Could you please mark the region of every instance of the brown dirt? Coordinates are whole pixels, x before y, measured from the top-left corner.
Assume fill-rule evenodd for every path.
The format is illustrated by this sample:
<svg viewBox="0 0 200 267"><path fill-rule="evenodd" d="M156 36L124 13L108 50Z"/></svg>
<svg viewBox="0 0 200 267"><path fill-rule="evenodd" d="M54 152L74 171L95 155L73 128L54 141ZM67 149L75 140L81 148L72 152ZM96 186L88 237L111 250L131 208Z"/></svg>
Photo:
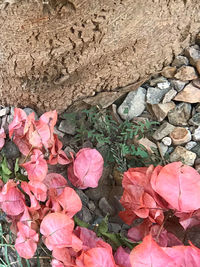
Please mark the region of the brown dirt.
<svg viewBox="0 0 200 267"><path fill-rule="evenodd" d="M16 0L16 3L0 9L0 94L1 103L7 105L30 106L40 111L55 109L61 111L65 109L75 101L94 95L101 91L111 91L135 82L160 70L171 62L173 56L178 54L192 41L200 26L200 2L196 0L149 0L145 1L137 0L104 0L100 1L89 0L85 1L73 0L73 4L66 0L61 1L63 5L57 5L56 0L51 0L52 8L35 1Z"/></svg>

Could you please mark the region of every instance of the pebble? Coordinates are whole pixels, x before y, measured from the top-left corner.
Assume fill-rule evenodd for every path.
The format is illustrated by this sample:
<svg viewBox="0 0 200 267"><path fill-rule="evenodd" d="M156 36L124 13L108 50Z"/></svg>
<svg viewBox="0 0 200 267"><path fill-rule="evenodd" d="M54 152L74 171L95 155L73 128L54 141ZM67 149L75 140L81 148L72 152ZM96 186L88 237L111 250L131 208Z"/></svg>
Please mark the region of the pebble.
<svg viewBox="0 0 200 267"><path fill-rule="evenodd" d="M175 127L171 133L170 134L171 140L172 138L172 143L175 145L181 145L186 143L190 141L191 141L191 135L190 131L185 128L181 127Z"/></svg>
<svg viewBox="0 0 200 267"><path fill-rule="evenodd" d="M187 103L181 103L177 105L176 106L173 110L169 111L168 115L168 119L170 123L176 126L186 126L188 122L189 118L190 119L192 107L191 104Z"/></svg>
<svg viewBox="0 0 200 267"><path fill-rule="evenodd" d="M200 79L198 78L199 79L192 80L192 85L194 85L196 87L200 89Z"/></svg>
<svg viewBox="0 0 200 267"><path fill-rule="evenodd" d="M183 66L184 65L188 65L189 63L189 62L188 58L184 56L179 55L177 56L176 56L172 63L172 66L179 67Z"/></svg>
<svg viewBox="0 0 200 267"><path fill-rule="evenodd" d="M75 123L74 123L70 120L64 119L66 120L62 120L58 128L58 130L67 134L71 135L75 135L76 131L76 127Z"/></svg>
<svg viewBox="0 0 200 267"><path fill-rule="evenodd" d="M188 142L185 146L185 147L187 150L191 150L193 148L197 145L197 142L193 141Z"/></svg>
<svg viewBox="0 0 200 267"><path fill-rule="evenodd" d="M121 226L119 224L115 223L111 223L109 224L110 228L110 231L115 233L119 233L121 230Z"/></svg>
<svg viewBox="0 0 200 267"><path fill-rule="evenodd" d="M176 90L172 88L172 89L169 90L165 95L162 102L163 104L168 103L176 96L177 92Z"/></svg>
<svg viewBox="0 0 200 267"><path fill-rule="evenodd" d="M174 151L170 154L170 158L169 156L170 162L173 162L180 161L184 164L191 166L193 166L194 162L196 158L196 154L190 151L189 151L185 148L181 146L177 146Z"/></svg>
<svg viewBox="0 0 200 267"><path fill-rule="evenodd" d="M170 88L170 83L166 78L166 80L162 82L158 82L157 85L158 88L162 90L165 90Z"/></svg>
<svg viewBox="0 0 200 267"><path fill-rule="evenodd" d="M175 90L179 92L183 90L187 82L182 81L178 80L171 80L171 84L174 88Z"/></svg>
<svg viewBox="0 0 200 267"><path fill-rule="evenodd" d="M93 201L90 200L87 204L87 208L88 207L90 211L94 212L96 208L96 207Z"/></svg>
<svg viewBox="0 0 200 267"><path fill-rule="evenodd" d="M112 216L115 214L115 210L113 206L111 206L105 197L104 197L100 199L99 203L99 207L104 214L106 215L108 214Z"/></svg>
<svg viewBox="0 0 200 267"><path fill-rule="evenodd" d="M194 114L190 120L189 119L189 124L195 126L200 126L200 112L199 112L195 114Z"/></svg>
<svg viewBox="0 0 200 267"><path fill-rule="evenodd" d="M152 137L156 140L160 140L164 138L165 136L169 135L171 131L174 131L172 130L176 127L171 124L165 121L153 134Z"/></svg>
<svg viewBox="0 0 200 267"><path fill-rule="evenodd" d="M23 109L25 112L27 116L31 114L32 113L36 114L35 115L35 120L38 120L38 116L36 112L32 109L28 107L27 107Z"/></svg>
<svg viewBox="0 0 200 267"><path fill-rule="evenodd" d="M196 63L196 68L199 74L200 74L200 58Z"/></svg>
<svg viewBox="0 0 200 267"><path fill-rule="evenodd" d="M188 103L196 103L200 102L200 90L191 83L190 83L184 87L184 89L175 96L174 100Z"/></svg>
<svg viewBox="0 0 200 267"><path fill-rule="evenodd" d="M151 107L150 108L153 114L157 119L160 122L164 120L168 114L169 111L175 108L176 104L172 101L168 103L162 103L151 105Z"/></svg>
<svg viewBox="0 0 200 267"><path fill-rule="evenodd" d="M171 138L166 136L166 138L165 136L162 140L162 143L166 146L170 146L172 143L172 139Z"/></svg>
<svg viewBox="0 0 200 267"><path fill-rule="evenodd" d="M168 66L166 68L165 66L161 73L162 75L163 76L167 78L173 78L176 72L176 67L174 66L175 67Z"/></svg>
<svg viewBox="0 0 200 267"><path fill-rule="evenodd" d="M195 67L187 66L184 66L180 67L177 71L177 72L174 77L179 80L184 81L188 81L193 80L198 78L198 77L194 68Z"/></svg>
<svg viewBox="0 0 200 267"><path fill-rule="evenodd" d="M195 160L194 167L197 171L199 174L200 172L200 158L198 158Z"/></svg>
<svg viewBox="0 0 200 267"><path fill-rule="evenodd" d="M149 84L151 84L149 85L153 87L157 86L158 83L166 83L169 81L167 79L162 76L158 76L160 77L155 78L151 80L150 80Z"/></svg>
<svg viewBox="0 0 200 267"><path fill-rule="evenodd" d="M89 210L86 206L83 205L81 211L79 211L76 215L79 219L87 223L90 223L92 220L93 219L91 214Z"/></svg>
<svg viewBox="0 0 200 267"><path fill-rule="evenodd" d="M184 52L185 56L187 56L187 58L188 58L191 65L195 66L197 61L200 59L200 52L199 47L195 45L196 46L191 46L186 48Z"/></svg>
<svg viewBox="0 0 200 267"><path fill-rule="evenodd" d="M0 117L2 117L8 114L9 114L10 110L9 107L5 107L7 108L0 109Z"/></svg>
<svg viewBox="0 0 200 267"><path fill-rule="evenodd" d="M76 192L79 196L82 202L82 204L86 206L89 202L89 198L82 190L78 189L75 190Z"/></svg>
<svg viewBox="0 0 200 267"><path fill-rule="evenodd" d="M143 87L139 87L137 90L130 92L129 92L127 96L123 102L119 107L117 111L122 119L126 120L126 119L130 120L137 116L141 115L145 108L145 103L146 91Z"/></svg>
<svg viewBox="0 0 200 267"><path fill-rule="evenodd" d="M153 153L154 150L158 148L157 147L156 144L151 141L147 138L146 137L138 139L138 136L135 136L134 141L134 142L136 145L140 145L144 146L149 153Z"/></svg>
<svg viewBox="0 0 200 267"><path fill-rule="evenodd" d="M62 132L58 130L57 126L55 126L54 129L54 133L57 134L58 137L63 138L65 134L65 133Z"/></svg>
<svg viewBox="0 0 200 267"><path fill-rule="evenodd" d="M168 87L164 89L163 89L156 87L149 87L147 90L147 100L146 102L150 104L159 104L163 98L166 93L171 89ZM158 87L158 84L157 85Z"/></svg>
<svg viewBox="0 0 200 267"><path fill-rule="evenodd" d="M20 152L17 146L11 141L7 141L9 142L6 142L2 150L2 151L7 159L15 159L19 157L20 156Z"/></svg>
<svg viewBox="0 0 200 267"><path fill-rule="evenodd" d="M199 127L195 129L193 135L192 136L194 141L200 141L200 125Z"/></svg>
<svg viewBox="0 0 200 267"><path fill-rule="evenodd" d="M100 198L104 197L108 197L111 190L111 186L102 184L100 185L96 188L90 188L86 190L85 189L85 193L89 198L90 199L94 201L98 201Z"/></svg>
<svg viewBox="0 0 200 267"><path fill-rule="evenodd" d="M158 142L159 150L159 151L161 155L161 157L164 157L166 153L168 150L168 146L164 145L161 141L159 144Z"/></svg>

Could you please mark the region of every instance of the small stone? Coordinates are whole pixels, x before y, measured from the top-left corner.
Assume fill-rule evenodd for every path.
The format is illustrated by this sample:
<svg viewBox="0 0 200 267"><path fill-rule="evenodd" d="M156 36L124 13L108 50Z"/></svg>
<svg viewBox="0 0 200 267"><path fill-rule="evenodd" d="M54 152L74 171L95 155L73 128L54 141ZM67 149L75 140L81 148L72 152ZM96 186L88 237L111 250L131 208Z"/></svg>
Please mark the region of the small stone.
<svg viewBox="0 0 200 267"><path fill-rule="evenodd" d="M60 131L70 135L75 135L76 131L76 127L75 123L74 123L70 120L64 119L66 120L62 120L58 128L59 131L60 129Z"/></svg>
<svg viewBox="0 0 200 267"><path fill-rule="evenodd" d="M63 138L65 134L65 133L62 132L58 130L56 126L54 128L54 133L57 134L58 137Z"/></svg>
<svg viewBox="0 0 200 267"><path fill-rule="evenodd" d="M189 63L189 59L188 61L187 57L179 55L180 56L176 56L172 63L172 66L180 67L184 65L188 65Z"/></svg>
<svg viewBox="0 0 200 267"><path fill-rule="evenodd" d="M153 114L157 119L159 122L163 121L168 114L169 111L175 108L175 103L171 101L171 102L163 104L162 103L151 105L151 107L150 107Z"/></svg>
<svg viewBox="0 0 200 267"><path fill-rule="evenodd" d="M191 151L195 153L199 159L200 157L200 143L197 142L197 145L192 148Z"/></svg>
<svg viewBox="0 0 200 267"><path fill-rule="evenodd" d="M163 104L168 103L176 96L177 92L176 90L172 88L172 89L169 90L165 95L162 102Z"/></svg>
<svg viewBox="0 0 200 267"><path fill-rule="evenodd" d="M185 148L181 146L177 146L174 151L170 154L170 158L169 156L170 162L173 162L180 161L184 164L191 166L193 166L194 162L196 158L196 154L190 151L189 151Z"/></svg>
<svg viewBox="0 0 200 267"><path fill-rule="evenodd" d="M166 79L165 81L157 83L157 87L162 90L165 90L170 88L170 82Z"/></svg>
<svg viewBox="0 0 200 267"><path fill-rule="evenodd" d="M118 112L122 119L126 120L126 119L130 120L140 115L144 111L145 107L145 101L146 91L143 87L139 87L137 90L130 92L129 92L127 96L121 105L119 106L118 111Z"/></svg>
<svg viewBox="0 0 200 267"><path fill-rule="evenodd" d="M188 58L191 65L195 66L197 61L200 59L200 52L197 46L191 46L187 48L186 48L184 52L184 53Z"/></svg>
<svg viewBox="0 0 200 267"><path fill-rule="evenodd" d="M172 142L172 139L169 137L165 137L162 139L162 143L166 146L170 146Z"/></svg>
<svg viewBox="0 0 200 267"><path fill-rule="evenodd" d="M104 197L100 199L99 203L99 207L101 210L105 215L108 214L112 216L115 214L115 210L114 207L111 206L105 197Z"/></svg>
<svg viewBox="0 0 200 267"><path fill-rule="evenodd" d="M200 126L200 113L196 113L196 114L192 116L193 117L189 120L189 124L195 126Z"/></svg>
<svg viewBox="0 0 200 267"><path fill-rule="evenodd" d="M191 104L185 103L181 103L177 105L173 110L169 111L168 115L168 119L170 123L176 126L186 126L190 117L191 111L192 109Z"/></svg>
<svg viewBox="0 0 200 267"><path fill-rule="evenodd" d="M175 96L174 100L179 101L185 102L188 103L196 103L200 102L200 89L199 89L196 87L192 85L192 83L191 83L187 85L186 85L184 89Z"/></svg>
<svg viewBox="0 0 200 267"><path fill-rule="evenodd" d="M118 233L121 231L121 226L119 224L115 223L111 223L109 224L111 229L110 230L111 232Z"/></svg>
<svg viewBox="0 0 200 267"><path fill-rule="evenodd" d="M196 68L199 74L200 74L200 58L196 63Z"/></svg>
<svg viewBox="0 0 200 267"><path fill-rule="evenodd" d="M9 114L10 110L9 107L5 107L7 108L0 109L0 117L2 117L8 114Z"/></svg>
<svg viewBox="0 0 200 267"><path fill-rule="evenodd" d="M144 146L149 153L153 153L155 148L156 150L157 148L156 144L151 141L147 138L146 137L138 139L137 140L138 136L135 136L134 141L134 142L136 145L140 145Z"/></svg>
<svg viewBox="0 0 200 267"><path fill-rule="evenodd" d="M176 67L167 66L166 68L165 66L161 73L164 77L169 78L173 78L176 72Z"/></svg>
<svg viewBox="0 0 200 267"><path fill-rule="evenodd" d="M200 104L197 104L195 108L196 112L199 113L200 113Z"/></svg>
<svg viewBox="0 0 200 267"><path fill-rule="evenodd" d="M161 155L161 157L164 157L168 149L168 146L164 145L163 143L159 142L158 144L157 142L159 149L159 151Z"/></svg>
<svg viewBox="0 0 200 267"><path fill-rule="evenodd" d="M31 114L32 113L36 114L35 115L35 120L38 120L38 116L36 112L32 109L28 107L27 107L23 109L25 112L27 116Z"/></svg>
<svg viewBox="0 0 200 267"><path fill-rule="evenodd" d="M194 141L200 141L200 125L198 128L194 130L194 132L192 136Z"/></svg>
<svg viewBox="0 0 200 267"><path fill-rule="evenodd" d="M169 123L165 121L154 133L152 137L156 140L160 140L166 136L170 134L170 132L172 132L175 127Z"/></svg>
<svg viewBox="0 0 200 267"><path fill-rule="evenodd" d="M180 67L177 71L177 72L174 77L179 80L184 81L188 81L193 80L198 78L197 74L196 73L194 68L190 66L184 66Z"/></svg>
<svg viewBox="0 0 200 267"><path fill-rule="evenodd" d="M90 211L94 212L96 208L94 202L90 200L87 204L87 208L88 207Z"/></svg>
<svg viewBox="0 0 200 267"><path fill-rule="evenodd" d="M161 89L157 87L149 87L147 91L147 103L152 104L156 104L160 103L165 94L171 89L169 88L165 89Z"/></svg>
<svg viewBox="0 0 200 267"><path fill-rule="evenodd" d="M89 202L89 198L82 190L78 189L75 190L76 192L79 196L82 202L82 204L86 206Z"/></svg>
<svg viewBox="0 0 200 267"><path fill-rule="evenodd" d="M185 146L185 147L187 150L191 150L193 148L197 145L197 142L193 141L188 142Z"/></svg>
<svg viewBox="0 0 200 267"><path fill-rule="evenodd" d="M185 128L181 127L175 127L171 133L170 132L170 136L174 145L179 145L184 144L190 141L191 139L191 135L190 131Z"/></svg>
<svg viewBox="0 0 200 267"><path fill-rule="evenodd" d="M171 84L174 88L175 90L179 92L183 90L186 84L186 82L178 80L171 80Z"/></svg>
<svg viewBox="0 0 200 267"><path fill-rule="evenodd" d="M200 78L197 79L193 80L192 81L192 85L193 85L198 88L200 89Z"/></svg>
<svg viewBox="0 0 200 267"><path fill-rule="evenodd" d="M151 80L150 81L150 86L154 87L157 86L158 83L166 83L167 81L167 79L162 76L160 76Z"/></svg>
<svg viewBox="0 0 200 267"><path fill-rule="evenodd" d="M102 185L104 184L100 185L96 188L90 188L86 190L85 189L85 193L91 200L95 201L99 201L98 200L103 197L108 197L110 192L112 188L108 185Z"/></svg>
<svg viewBox="0 0 200 267"><path fill-rule="evenodd" d="M79 219L87 223L90 223L92 220L93 219L91 214L89 210L86 206L83 205L81 211L79 211L76 215Z"/></svg>
<svg viewBox="0 0 200 267"><path fill-rule="evenodd" d="M19 157L20 157L20 152L17 146L11 141L7 141L9 142L6 142L2 150L3 153L7 159L15 159Z"/></svg>

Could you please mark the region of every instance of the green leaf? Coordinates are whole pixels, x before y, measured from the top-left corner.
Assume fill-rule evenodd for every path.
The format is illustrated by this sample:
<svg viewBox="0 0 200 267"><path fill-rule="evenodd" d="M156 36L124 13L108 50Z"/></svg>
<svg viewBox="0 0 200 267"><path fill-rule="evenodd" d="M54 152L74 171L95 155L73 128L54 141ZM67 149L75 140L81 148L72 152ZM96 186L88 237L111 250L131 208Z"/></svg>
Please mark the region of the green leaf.
<svg viewBox="0 0 200 267"><path fill-rule="evenodd" d="M108 232L108 217L106 214L106 217L102 220L97 229L97 235L99 236L103 235Z"/></svg>
<svg viewBox="0 0 200 267"><path fill-rule="evenodd" d="M7 175L11 175L12 173L8 167L7 161L5 157L4 158L1 165L3 173Z"/></svg>
<svg viewBox="0 0 200 267"><path fill-rule="evenodd" d="M75 223L79 226L81 227L88 228L91 226L87 223L81 220L76 216L73 217Z"/></svg>
<svg viewBox="0 0 200 267"><path fill-rule="evenodd" d="M15 162L15 166L14 168L15 176L16 174L19 170L19 158L17 158Z"/></svg>

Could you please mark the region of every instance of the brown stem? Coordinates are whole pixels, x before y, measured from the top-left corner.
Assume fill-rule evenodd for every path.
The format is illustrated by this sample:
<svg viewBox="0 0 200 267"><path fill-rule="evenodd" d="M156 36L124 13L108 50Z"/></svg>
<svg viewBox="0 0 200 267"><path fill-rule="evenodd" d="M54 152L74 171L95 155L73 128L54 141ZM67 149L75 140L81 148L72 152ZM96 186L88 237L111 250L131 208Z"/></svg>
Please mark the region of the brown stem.
<svg viewBox="0 0 200 267"><path fill-rule="evenodd" d="M31 147L23 162L22 164L24 164L29 156L33 148L33 146L31 146Z"/></svg>

